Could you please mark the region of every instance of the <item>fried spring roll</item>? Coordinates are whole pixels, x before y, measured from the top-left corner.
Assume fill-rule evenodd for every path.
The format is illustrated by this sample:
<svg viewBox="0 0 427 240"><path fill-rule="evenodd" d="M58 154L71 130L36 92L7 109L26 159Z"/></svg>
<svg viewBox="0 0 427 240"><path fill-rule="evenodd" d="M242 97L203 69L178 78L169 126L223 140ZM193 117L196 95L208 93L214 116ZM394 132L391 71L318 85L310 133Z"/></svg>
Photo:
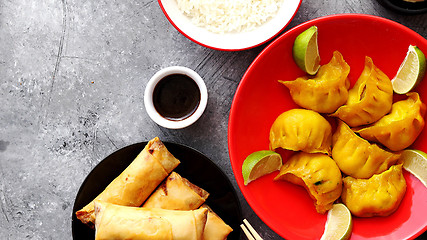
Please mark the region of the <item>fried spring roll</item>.
<svg viewBox="0 0 427 240"><path fill-rule="evenodd" d="M227 237L233 230L230 226L225 223L216 213L212 211L212 209L205 204L204 204L198 209L206 209L208 210L207 219L203 235L203 240L223 240L227 239Z"/></svg>
<svg viewBox="0 0 427 240"><path fill-rule="evenodd" d="M193 184L185 178L181 177L178 173L172 172L168 177L153 193L147 200L143 205L143 207L158 208L176 210L192 210L196 209L202 205L205 201L209 195L209 193L203 189Z"/></svg>
<svg viewBox="0 0 427 240"><path fill-rule="evenodd" d="M207 209L201 209L185 211L160 209L156 208L142 208L121 206L103 202L95 201L95 213L96 217L95 224L96 229L95 240L125 239L140 240L159 239L166 240L170 239L177 240L198 240L202 239L202 235L207 218Z"/></svg>
<svg viewBox="0 0 427 240"><path fill-rule="evenodd" d="M172 172L171 174L148 199L143 205L143 207L158 208L177 210L193 210L198 208L207 210L207 220L202 239L207 240L224 240L232 232L232 228L228 225L204 203L209 194L208 192L190 182L175 172Z"/></svg>
<svg viewBox="0 0 427 240"><path fill-rule="evenodd" d="M149 196L155 189L180 162L170 153L162 142L157 137L151 140L127 168L105 188L105 190L101 193L91 202L82 209L76 212L76 216L84 223L92 227L95 220L94 207L94 201L97 200L118 205L139 207Z"/></svg>

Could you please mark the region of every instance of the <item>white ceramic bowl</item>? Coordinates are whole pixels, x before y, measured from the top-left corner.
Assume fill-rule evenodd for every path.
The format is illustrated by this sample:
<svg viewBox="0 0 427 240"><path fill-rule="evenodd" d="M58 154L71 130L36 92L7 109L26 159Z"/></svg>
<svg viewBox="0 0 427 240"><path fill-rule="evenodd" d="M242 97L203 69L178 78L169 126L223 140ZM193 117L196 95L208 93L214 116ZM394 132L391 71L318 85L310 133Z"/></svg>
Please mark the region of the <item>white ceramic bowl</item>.
<svg viewBox="0 0 427 240"><path fill-rule="evenodd" d="M258 27L251 31L238 33L213 33L204 28L194 25L191 21L191 19L184 15L178 8L176 0L158 0L159 4L167 18L174 27L185 36L191 40L203 46L216 50L233 51L249 49L260 45L270 40L281 32L289 23L297 12L302 0L283 0L283 4L278 11L277 15Z"/></svg>
<svg viewBox="0 0 427 240"><path fill-rule="evenodd" d="M192 124L198 120L203 113L205 109L207 104L208 94L206 86L203 80L198 73L186 67L178 66L172 66L163 69L157 72L149 81L145 89L144 98L144 102L146 110L151 119L159 125L166 128L173 129L179 129L184 128ZM170 120L165 118L158 113L154 106L153 101L153 93L156 86L159 81L167 76L174 74L182 74L187 76L194 80L198 87L200 91L200 101L198 106L194 113L188 117L184 119L180 120Z"/></svg>

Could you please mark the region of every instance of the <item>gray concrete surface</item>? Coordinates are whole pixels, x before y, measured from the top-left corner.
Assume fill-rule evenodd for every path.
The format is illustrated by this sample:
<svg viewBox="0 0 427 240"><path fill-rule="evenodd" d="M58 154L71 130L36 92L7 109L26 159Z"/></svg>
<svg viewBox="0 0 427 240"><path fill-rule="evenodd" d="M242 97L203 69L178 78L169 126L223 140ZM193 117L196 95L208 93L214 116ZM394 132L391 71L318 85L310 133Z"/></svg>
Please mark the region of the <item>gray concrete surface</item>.
<svg viewBox="0 0 427 240"><path fill-rule="evenodd" d="M227 145L227 125L229 111L235 91L246 69L265 45L249 50L236 52L215 51L195 44L176 31L162 13L157 1L152 0L104 1L64 0L0 0L0 215L0 239L71 239L71 217L74 200L82 181L98 162L117 149L158 136L163 140L186 144L199 150L215 161L226 173L237 189L229 160ZM146 114L143 103L143 91L148 80L157 70L172 65L181 65L194 69L205 79L209 94L208 106L202 118L193 126L180 130L168 130L158 126ZM362 13L382 16L403 24L427 38L427 15L406 16L385 9L374 0L304 0L297 14L287 29L314 18L337 13ZM249 207L238 189L244 215L266 239L281 239L264 224Z"/></svg>

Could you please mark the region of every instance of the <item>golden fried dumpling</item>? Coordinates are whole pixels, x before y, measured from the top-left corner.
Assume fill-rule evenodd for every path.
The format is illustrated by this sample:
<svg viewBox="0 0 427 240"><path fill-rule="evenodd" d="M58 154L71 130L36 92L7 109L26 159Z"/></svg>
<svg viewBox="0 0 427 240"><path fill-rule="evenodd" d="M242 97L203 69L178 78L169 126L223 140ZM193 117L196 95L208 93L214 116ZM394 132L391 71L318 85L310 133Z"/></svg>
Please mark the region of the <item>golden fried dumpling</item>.
<svg viewBox="0 0 427 240"><path fill-rule="evenodd" d="M293 81L278 81L283 84L288 88L293 99L298 105L304 108L313 110L322 113L331 113L337 110L341 106L346 103L348 96L348 90L350 86L350 82L347 77L350 71L350 67L344 60L340 52L335 51L332 58L328 64L321 66L318 72L314 78L310 78L309 76L300 77Z"/></svg>
<svg viewBox="0 0 427 240"><path fill-rule="evenodd" d="M396 163L400 157L400 153L395 153L387 151L379 147L378 145L369 143L368 141L358 136L343 122L339 120L337 129L333 135L332 139L332 157L336 162L342 172L355 178L370 178L373 174L378 174L388 169L392 165Z"/></svg>
<svg viewBox="0 0 427 240"><path fill-rule="evenodd" d="M274 180L285 180L298 185L305 187L314 201L315 206L318 213L325 213L332 208L333 202L340 197L342 190L342 175L337 165L333 159L326 155L321 153L312 153L298 152L290 157L282 166L279 173Z"/></svg>
<svg viewBox="0 0 427 240"><path fill-rule="evenodd" d="M384 172L383 173L374 175L368 179L356 179L350 176L343 179L344 186L341 198L343 202L349 209L353 215L360 217L387 216L394 212L398 207L406 191L406 181L402 173L402 164L394 165Z"/></svg>
<svg viewBox="0 0 427 240"><path fill-rule="evenodd" d="M356 130L362 137L368 140L378 142L382 144L393 151L398 151L410 146L422 131L425 124L424 117L426 110L426 105L422 103L418 93L412 92L407 94L408 98L405 100L399 101L393 104L391 112L372 125L362 129Z"/></svg>
<svg viewBox="0 0 427 240"><path fill-rule="evenodd" d="M278 116L274 122L270 130L270 149L275 150L273 149L281 148L296 151L302 151L311 153L318 152L330 154L332 137L332 129L330 123L322 116L318 113L311 110L303 109L292 109L285 112Z"/></svg>
<svg viewBox="0 0 427 240"><path fill-rule="evenodd" d="M349 95L346 104L340 107L332 116L338 117L352 127L370 124L378 120L390 111L392 105L393 91L392 85L390 79L378 68L374 64L370 57L366 57L365 62L365 67L359 78L352 89L349 90Z"/></svg>

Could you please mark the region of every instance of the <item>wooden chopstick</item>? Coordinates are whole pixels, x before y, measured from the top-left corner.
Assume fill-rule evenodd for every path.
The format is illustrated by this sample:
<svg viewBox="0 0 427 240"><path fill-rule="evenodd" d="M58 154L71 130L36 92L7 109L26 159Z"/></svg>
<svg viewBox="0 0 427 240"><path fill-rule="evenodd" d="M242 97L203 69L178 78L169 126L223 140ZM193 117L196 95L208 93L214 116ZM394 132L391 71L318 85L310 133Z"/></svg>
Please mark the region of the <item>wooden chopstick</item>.
<svg viewBox="0 0 427 240"><path fill-rule="evenodd" d="M247 236L248 240L263 240L260 236L246 219L244 219L243 222L245 224L241 224L240 226L245 234Z"/></svg>

